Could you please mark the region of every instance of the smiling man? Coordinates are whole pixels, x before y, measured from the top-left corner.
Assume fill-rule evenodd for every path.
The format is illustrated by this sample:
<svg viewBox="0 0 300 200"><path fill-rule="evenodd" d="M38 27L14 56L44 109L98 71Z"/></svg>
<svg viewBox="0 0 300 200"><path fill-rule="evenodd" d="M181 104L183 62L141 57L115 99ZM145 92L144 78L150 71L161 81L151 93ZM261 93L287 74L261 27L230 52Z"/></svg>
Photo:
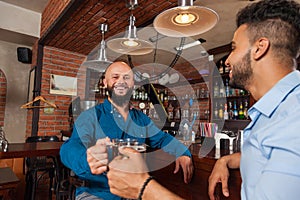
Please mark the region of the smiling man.
<svg viewBox="0 0 300 200"><path fill-rule="evenodd" d="M232 51L225 62L230 68L230 83L241 88L248 90L257 102L248 111L252 122L244 129L242 153L237 153L220 158L216 163L209 179L209 193L210 199L216 199L214 192L216 184L221 182L224 196L229 196L228 184L229 168L240 168L242 179L242 189L241 194L242 200L258 200L267 199L271 200L282 199L297 200L300 196L299 186L300 182L300 132L300 73L296 70L297 64L296 60L300 51L300 5L294 1L286 0L263 0L256 3L251 4L239 12L237 18L237 27L232 42Z"/></svg>
<svg viewBox="0 0 300 200"><path fill-rule="evenodd" d="M134 84L133 72L126 62L116 61L107 68L103 82L108 92L108 98L102 103L84 112L77 118L71 138L62 145L60 153L63 164L74 171L80 178L88 181L88 187L76 188L76 200L87 199L122 199L110 192L106 173L108 161L108 155L106 151L106 144L110 142L110 139L123 139L127 138L134 139L141 143L145 143L153 148L160 148L169 153L176 156L176 165L174 173L177 173L181 166L184 176L184 182L187 183L191 180L193 173L193 165L190 152L183 144L167 133L163 132L153 123L151 119L140 111L130 108L130 98L133 90Z"/></svg>

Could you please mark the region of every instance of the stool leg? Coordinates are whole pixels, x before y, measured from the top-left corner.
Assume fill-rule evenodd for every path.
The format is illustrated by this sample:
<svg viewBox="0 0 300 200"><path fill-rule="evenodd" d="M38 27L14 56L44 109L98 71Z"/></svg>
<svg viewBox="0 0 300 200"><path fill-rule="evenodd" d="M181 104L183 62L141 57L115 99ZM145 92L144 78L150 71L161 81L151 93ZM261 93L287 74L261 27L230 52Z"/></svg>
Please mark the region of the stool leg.
<svg viewBox="0 0 300 200"><path fill-rule="evenodd" d="M54 174L54 169L50 169L52 170L49 170L49 180L50 178L49 183L49 200L52 200L52 189Z"/></svg>
<svg viewBox="0 0 300 200"><path fill-rule="evenodd" d="M31 200L35 200L35 196L37 184L37 171L34 170L33 175L32 185L31 196Z"/></svg>

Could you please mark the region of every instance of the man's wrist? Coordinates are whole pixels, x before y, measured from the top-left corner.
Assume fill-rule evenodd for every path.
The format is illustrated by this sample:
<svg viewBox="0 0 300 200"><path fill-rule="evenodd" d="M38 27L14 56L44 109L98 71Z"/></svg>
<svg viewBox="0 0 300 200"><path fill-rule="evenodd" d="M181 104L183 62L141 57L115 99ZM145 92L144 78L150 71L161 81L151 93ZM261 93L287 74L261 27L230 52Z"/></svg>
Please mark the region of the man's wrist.
<svg viewBox="0 0 300 200"><path fill-rule="evenodd" d="M149 176L144 182L142 187L141 188L139 193L138 200L142 200L143 195L147 186L152 179L153 181L154 177L153 176Z"/></svg>

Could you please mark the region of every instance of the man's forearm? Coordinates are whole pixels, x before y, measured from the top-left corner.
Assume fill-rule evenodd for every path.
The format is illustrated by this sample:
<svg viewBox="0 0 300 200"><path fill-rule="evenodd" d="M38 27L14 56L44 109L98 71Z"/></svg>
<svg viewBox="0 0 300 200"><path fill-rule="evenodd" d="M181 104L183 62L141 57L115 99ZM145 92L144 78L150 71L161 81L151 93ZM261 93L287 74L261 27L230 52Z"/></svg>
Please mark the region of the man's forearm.
<svg viewBox="0 0 300 200"><path fill-rule="evenodd" d="M240 159L241 153L239 152L237 153L235 153L230 155L224 156L220 158L220 162L225 162L228 168L233 169L239 168L240 166Z"/></svg>
<svg viewBox="0 0 300 200"><path fill-rule="evenodd" d="M180 197L170 191L162 186L157 182L155 180L151 180L153 181L150 181L146 188L142 197L143 200L171 200L169 199L176 200L182 200L184 199Z"/></svg>

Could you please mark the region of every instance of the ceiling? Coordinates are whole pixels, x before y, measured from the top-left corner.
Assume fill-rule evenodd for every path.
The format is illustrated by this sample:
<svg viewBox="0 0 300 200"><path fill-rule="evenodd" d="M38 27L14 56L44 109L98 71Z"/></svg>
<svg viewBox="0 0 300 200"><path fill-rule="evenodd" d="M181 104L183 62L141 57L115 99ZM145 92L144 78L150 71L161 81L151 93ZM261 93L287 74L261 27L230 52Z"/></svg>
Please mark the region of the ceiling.
<svg viewBox="0 0 300 200"><path fill-rule="evenodd" d="M11 4L27 9L37 12L42 13L46 5L49 0L0 0L2 1Z"/></svg>
<svg viewBox="0 0 300 200"><path fill-rule="evenodd" d="M99 24L104 22L109 25L109 30L105 35L106 41L117 37L123 37L125 30L128 25L128 20L130 13L129 9L125 5L126 1L104 0L100 1L94 0L74 0L68 10L62 17L58 19L53 27L40 38L43 44L80 53L86 55L95 56L98 49L101 38L100 32L98 28ZM219 16L219 21L216 26L209 31L200 35L192 37L186 39L185 43L191 42L202 37L207 42L184 51L182 56L186 59L198 58L201 52L206 51L217 58L222 56L229 51L229 46L235 27L235 16L239 9L253 2L249 0L195 0L193 5L205 6L215 10ZM136 25L138 29L138 37L147 40L151 37L158 35L152 26L152 22L156 15L169 8L177 6L178 0L153 1L147 0L139 0L137 8L132 11L136 19ZM177 54L173 48L179 45L181 39L168 37L157 41L156 45L158 50L146 56L135 56L136 61L157 61L158 59L165 60L159 63L170 63L173 58L171 55ZM42 12L47 4L48 0L1 0L3 1L38 12ZM122 56L117 54L109 49L107 49L108 58L112 60L117 57ZM300 0L296 0L299 4Z"/></svg>
<svg viewBox="0 0 300 200"><path fill-rule="evenodd" d="M44 44L84 54L88 56L99 43L101 39L101 35L97 25L105 21L109 26L109 32L104 36L108 39L114 36L123 36L126 26L128 25L129 11L125 4L125 1L118 1L106 0L100 1L86 0L70 13L68 17L63 17L57 25L52 31L52 35L48 35ZM189 41L200 38L204 38L207 42L202 45L204 49L209 50L227 44L231 41L232 34L235 27L235 15L238 10L248 4L249 0L195 0L194 5L206 6L216 11L219 15L219 22L212 30L200 35L189 39ZM156 35L156 31L152 28L151 23L155 16L166 9L177 6L178 0L157 1L139 0L139 5L133 12L136 18L136 25L138 29L138 37L148 39ZM49 0L1 0L1 1L41 13ZM173 49L174 46L169 46L166 50ZM141 29L147 25L146 31ZM110 54L109 49L107 54Z"/></svg>

